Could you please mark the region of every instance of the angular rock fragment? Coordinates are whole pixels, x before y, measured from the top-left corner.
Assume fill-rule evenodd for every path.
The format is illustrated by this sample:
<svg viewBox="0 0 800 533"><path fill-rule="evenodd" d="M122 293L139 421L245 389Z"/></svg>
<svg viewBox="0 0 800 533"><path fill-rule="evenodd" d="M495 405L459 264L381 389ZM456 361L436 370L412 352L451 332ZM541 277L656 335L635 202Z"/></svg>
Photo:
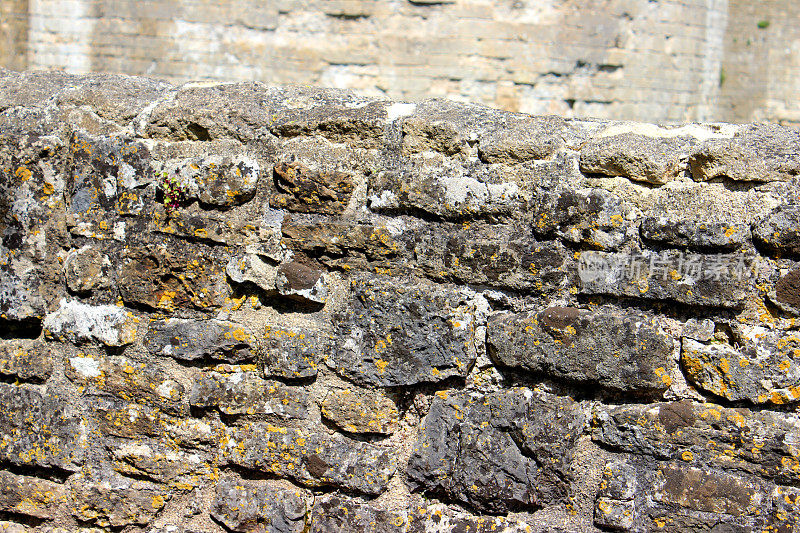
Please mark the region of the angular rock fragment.
<svg viewBox="0 0 800 533"><path fill-rule="evenodd" d="M24 466L30 465L64 471L73 472L79 470L83 463L87 447L86 434L82 421L76 412L70 408L65 398L52 394L43 394L31 389L0 383L0 463Z"/></svg>
<svg viewBox="0 0 800 533"><path fill-rule="evenodd" d="M349 439L339 434L331 435L275 426L269 424L255 423L240 429L229 429L223 440L220 462L282 477L287 477L309 487L330 486L374 496L383 492L396 468L395 458L391 449L378 447L367 443Z"/></svg>
<svg viewBox="0 0 800 533"><path fill-rule="evenodd" d="M246 327L233 322L213 319L203 320L181 319L169 319L162 321L151 322L143 341L144 345L151 353L172 357L179 360L190 361L207 358L235 363L254 359L255 355L252 351L255 341Z"/></svg>
<svg viewBox="0 0 800 533"><path fill-rule="evenodd" d="M45 332L48 337L63 341L68 341L78 344L90 341L96 341L108 346L123 346L135 341L137 324L139 320L130 312L121 307L109 305L95 306L84 304L79 301L62 299L58 310L47 315L43 323Z"/></svg>
<svg viewBox="0 0 800 533"><path fill-rule="evenodd" d="M718 342L703 343L687 338L683 339L682 346L681 363L689 382L701 390L732 401L746 400L753 403L778 405L800 401L800 356L800 336L774 331L762 332L760 328L747 338L742 338L743 346L738 349L726 343Z"/></svg>
<svg viewBox="0 0 800 533"><path fill-rule="evenodd" d="M64 263L65 276L68 288L73 292L78 293L90 292L95 289L104 289L110 287L112 266L110 259L93 247L85 246L70 253Z"/></svg>
<svg viewBox="0 0 800 533"><path fill-rule="evenodd" d="M757 242L771 251L779 253L800 254L800 206L793 204L786 204L776 208L766 217L753 225L753 237Z"/></svg>
<svg viewBox="0 0 800 533"><path fill-rule="evenodd" d="M275 185L279 193L270 200L270 206L296 212L330 214L340 214L345 210L355 187L352 176L348 173L337 171L319 171L313 170L297 162L278 164L274 166Z"/></svg>
<svg viewBox="0 0 800 533"><path fill-rule="evenodd" d="M796 415L765 411L757 412L739 408L731 409L712 404L696 404L684 399L684 401L646 405L628 405L598 408L594 416L592 437L598 443L616 450L663 460L684 461L697 468L754 474L784 484L792 484L800 480L800 445L800 421Z"/></svg>
<svg viewBox="0 0 800 533"><path fill-rule="evenodd" d="M434 402L422 425L420 435L408 464L408 483L410 488L443 495L446 500L467 504L477 510L494 513L505 513L518 509L532 509L566 499L572 448L583 427L584 419L577 404L571 400L533 392L525 388L499 392L484 396L472 396L466 393L451 395L442 392Z"/></svg>
<svg viewBox="0 0 800 533"><path fill-rule="evenodd" d="M322 415L343 430L353 433L366 433L391 434L396 430L399 424L399 412L394 402L379 391L342 389L331 389L321 404Z"/></svg>
<svg viewBox="0 0 800 533"><path fill-rule="evenodd" d="M33 477L16 475L6 471L0 471L0 511L10 513L45 519L51 519L56 517L59 506L68 501L69 491L64 485Z"/></svg>
<svg viewBox="0 0 800 533"><path fill-rule="evenodd" d="M465 376L477 356L474 344L474 305L468 294L448 288L380 278L362 278L351 281L351 296L344 310L333 320L338 336L336 351L325 362L341 375L359 384L378 386L412 385L425 382L435 382L455 376Z"/></svg>
<svg viewBox="0 0 800 533"><path fill-rule="evenodd" d="M750 236L750 229L748 225L711 221L701 221L682 219L678 220L664 217L647 217L641 222L640 230L642 238L649 241L676 247L693 247L699 249L710 249L722 251L731 251L739 248L746 243Z"/></svg>
<svg viewBox="0 0 800 533"><path fill-rule="evenodd" d="M652 320L644 315L607 308L592 311L563 307L551 307L541 311L522 314L498 314L490 318L487 327L487 345L490 353L497 362L508 367L524 369L555 378L596 385L618 391L651 394L659 394L673 383L668 373L671 367L672 340L657 329Z"/></svg>
<svg viewBox="0 0 800 533"><path fill-rule="evenodd" d="M226 273L233 282L239 284L247 282L255 285L261 289L268 292L275 291L276 287L276 280L278 271L277 266L267 261L255 254L246 254L240 257L231 259L226 266Z"/></svg>
<svg viewBox="0 0 800 533"><path fill-rule="evenodd" d="M265 376L292 379L302 379L316 376L318 371L318 363L327 356L332 346L331 335L309 329L287 328L268 325L265 330L262 342L263 346L261 358Z"/></svg>
<svg viewBox="0 0 800 533"><path fill-rule="evenodd" d="M601 174L611 176L622 176L632 180L650 183L656 185L662 185L676 178L686 167L686 160L691 143L690 138L679 138L652 137L630 133L616 135L593 139L581 147L580 168L582 172L589 174Z"/></svg>
<svg viewBox="0 0 800 533"><path fill-rule="evenodd" d="M755 272L759 261L758 256L731 254L705 255L699 254L685 254L675 251L654 252L646 250L638 254L612 253L588 251L581 252L578 267L582 294L597 294L658 300L676 301L685 304L711 307L740 308L748 295L754 291Z"/></svg>
<svg viewBox="0 0 800 533"><path fill-rule="evenodd" d="M397 256L400 250L398 244L386 228L371 225L336 222L323 222L312 224L296 222L287 217L282 227L283 236L287 243L292 249L304 252L312 256L326 255L346 258L349 256L364 257L369 260L381 260Z"/></svg>
<svg viewBox="0 0 800 533"><path fill-rule="evenodd" d="M293 261L279 266L276 278L276 285L279 294L304 303L323 304L327 301L329 290L328 276L322 272L299 262Z"/></svg>
<svg viewBox="0 0 800 533"><path fill-rule="evenodd" d="M195 407L214 408L227 415L272 415L282 419L303 419L307 414L308 394L300 388L286 386L279 382L267 381L257 376L255 372L237 372L229 374L214 372L201 373L195 380L189 398L190 404Z"/></svg>
<svg viewBox="0 0 800 533"><path fill-rule="evenodd" d="M142 438L138 436L133 440L108 438L105 442L113 469L120 474L138 479L144 478L184 490L202 484L203 480L214 477L213 454L193 449L182 448L165 438L159 439Z"/></svg>
<svg viewBox="0 0 800 533"><path fill-rule="evenodd" d="M793 269L776 281L774 290L769 293L770 300L783 310L796 315L800 315L800 269Z"/></svg>
<svg viewBox="0 0 800 533"><path fill-rule="evenodd" d="M214 498L209 512L213 518L232 531L247 533L258 529L276 533L300 533L305 532L307 508L307 504L302 492L260 482L243 480L232 476L225 476L218 482Z"/></svg>

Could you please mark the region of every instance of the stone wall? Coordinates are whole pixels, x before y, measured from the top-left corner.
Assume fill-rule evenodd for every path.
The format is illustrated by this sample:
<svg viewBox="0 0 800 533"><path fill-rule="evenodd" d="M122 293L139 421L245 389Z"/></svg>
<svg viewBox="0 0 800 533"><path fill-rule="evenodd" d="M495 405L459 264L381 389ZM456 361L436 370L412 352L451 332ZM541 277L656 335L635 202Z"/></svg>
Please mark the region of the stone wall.
<svg viewBox="0 0 800 533"><path fill-rule="evenodd" d="M0 72L0 527L3 531L292 532L551 531L800 532L800 335L799 133L774 125L694 125L675 127L529 116L436 100L404 105L321 88L268 88L257 83L172 85L141 78Z"/></svg>
<svg viewBox="0 0 800 533"><path fill-rule="evenodd" d="M797 2L793 0L434 0L166 0L0 0L0 39L16 43L0 53L0 67L61 69L71 73L110 72L152 76L175 82L192 79L225 80L258 80L276 84L309 84L353 89L364 95L410 100L442 96L526 113L657 121L732 121L771 120L796 123L800 118L796 95L800 92L800 39Z"/></svg>

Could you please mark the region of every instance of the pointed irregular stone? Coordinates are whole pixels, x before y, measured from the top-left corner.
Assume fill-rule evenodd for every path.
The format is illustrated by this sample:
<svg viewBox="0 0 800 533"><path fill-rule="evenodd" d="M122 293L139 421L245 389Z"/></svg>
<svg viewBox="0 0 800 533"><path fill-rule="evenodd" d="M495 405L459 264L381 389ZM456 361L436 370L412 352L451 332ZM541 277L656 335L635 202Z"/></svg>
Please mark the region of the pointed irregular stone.
<svg viewBox="0 0 800 533"><path fill-rule="evenodd" d="M62 299L59 308L46 316L43 324L45 333L50 338L80 344L89 341L96 341L108 346L122 346L135 342L137 325L139 321L132 313L121 307L109 305L95 306L84 304L79 301Z"/></svg>
<svg viewBox="0 0 800 533"><path fill-rule="evenodd" d="M651 318L641 314L609 308L590 311L565 307L551 307L540 311L521 314L498 314L490 317L487 326L487 347L493 358L504 366L526 370L558 379L600 386L614 390L642 394L660 394L671 385L670 371L674 364L671 357L673 346L672 339L660 332Z"/></svg>
<svg viewBox="0 0 800 533"><path fill-rule="evenodd" d="M6 471L0 471L0 511L21 515L30 516L37 518L50 519L56 518L58 511L58 507L67 502L69 496L69 492L65 485L33 477L16 475Z"/></svg>
<svg viewBox="0 0 800 533"><path fill-rule="evenodd" d="M753 235L756 241L771 251L779 253L800 254L800 206L793 204L787 204L775 208L768 216L754 224Z"/></svg>
<svg viewBox="0 0 800 533"><path fill-rule="evenodd" d="M84 461L87 445L86 428L75 410L70 408L66 399L54 394L43 394L31 389L0 383L0 461L6 464L24 466L35 466L73 472L79 470Z"/></svg>
<svg viewBox="0 0 800 533"><path fill-rule="evenodd" d="M292 379L302 379L316 376L318 372L318 364L327 356L332 346L332 338L330 334L310 329L296 328L285 328L268 324L265 329L262 341L263 348L261 358L265 376Z"/></svg>
<svg viewBox="0 0 800 533"><path fill-rule="evenodd" d="M363 433L392 434L397 428L399 424L399 412L394 401L378 391L368 390L331 389L321 404L322 415L342 429L352 433Z"/></svg>
<svg viewBox="0 0 800 533"><path fill-rule="evenodd" d="M699 389L731 401L745 400L753 403L778 405L800 401L800 346L800 337L791 333L776 331L763 331L759 329L741 337L742 347L738 349L726 343L716 342L703 343L684 337L682 344L681 363L689 382Z"/></svg>
<svg viewBox="0 0 800 533"><path fill-rule="evenodd" d="M723 471L733 469L739 472L760 476L784 484L796 484L800 479L800 418L795 414L762 411L758 412L740 408L732 409L709 403L700 404L684 401L644 405L601 406L597 408L593 418L592 438L598 443L616 450L663 460L686 461L693 467Z"/></svg>
<svg viewBox="0 0 800 533"><path fill-rule="evenodd" d="M255 423L240 429L229 428L223 439L220 462L264 473L292 479L301 484L310 487L329 486L373 496L380 494L386 490L388 482L396 467L396 458L391 448L383 448L344 437L340 434L330 435L289 428L276 427L269 424Z"/></svg>
<svg viewBox="0 0 800 533"><path fill-rule="evenodd" d="M217 484L214 498L209 511L210 515L231 531L246 533L253 531L260 527L273 533L300 533L307 531L306 526L307 505L305 493L268 483L240 479L230 475L222 478Z"/></svg>
<svg viewBox="0 0 800 533"><path fill-rule="evenodd" d="M220 320L167 319L163 321L152 321L143 341L145 347L153 354L163 355L186 361L208 358L234 363L255 359L252 349L255 345L253 337L245 327L237 323Z"/></svg>
<svg viewBox="0 0 800 533"><path fill-rule="evenodd" d="M364 277L352 280L349 299L343 311L333 319L337 337L335 351L325 362L342 376L359 384L375 386L412 385L425 382L435 382L456 376L465 376L476 359L476 349L474 343L475 305L468 293L448 287L416 283L406 280Z"/></svg>
<svg viewBox="0 0 800 533"><path fill-rule="evenodd" d="M194 381L189 400L193 407L214 408L227 415L273 415L281 419L302 419L307 416L308 394L301 388L287 386L275 381L268 381L261 378L254 372L238 372L227 374L208 372L198 376Z"/></svg>
<svg viewBox="0 0 800 533"><path fill-rule="evenodd" d="M175 179L184 193L185 199L196 199L205 204L227 208L245 203L254 197L260 176L260 166L256 160L246 155L237 154L235 155L215 155L168 162L162 170L167 176L159 176L158 180L163 190L166 180Z"/></svg>
<svg viewBox="0 0 800 533"><path fill-rule="evenodd" d="M622 176L631 180L645 182L657 185L662 185L676 178L686 167L686 161L692 142L689 137L653 137L630 133L616 135L592 139L581 147L580 160L580 171L589 174L601 174L609 176Z"/></svg>
<svg viewBox="0 0 800 533"><path fill-rule="evenodd" d="M533 392L529 389L521 388L484 395L439 393L421 427L420 435L408 463L407 473L409 488L436 494L448 501L461 503L484 512L503 513L518 509L535 509L554 502L565 501L568 489L566 482L576 439L582 433L585 419L577 403L568 398Z"/></svg>

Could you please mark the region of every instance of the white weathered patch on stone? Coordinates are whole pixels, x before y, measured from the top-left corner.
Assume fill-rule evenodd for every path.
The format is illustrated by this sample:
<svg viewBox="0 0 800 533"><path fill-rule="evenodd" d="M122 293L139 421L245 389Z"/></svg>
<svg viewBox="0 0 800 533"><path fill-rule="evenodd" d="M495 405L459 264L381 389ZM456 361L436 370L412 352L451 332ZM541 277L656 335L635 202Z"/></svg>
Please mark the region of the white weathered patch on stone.
<svg viewBox="0 0 800 533"><path fill-rule="evenodd" d="M738 125L728 124L708 125L690 124L676 128L666 128L653 124L645 123L625 122L612 125L597 134L599 138L607 137L629 133L658 138L693 137L701 141L712 139L731 139L739 129Z"/></svg>
<svg viewBox="0 0 800 533"><path fill-rule="evenodd" d="M70 364L75 371L81 376L85 378L93 378L101 376L102 372L100 369L100 362L92 357L74 357L69 359Z"/></svg>
<svg viewBox="0 0 800 533"><path fill-rule="evenodd" d="M69 301L62 299L58 310L46 316L43 324L46 335L62 340L67 340L78 343L89 341L98 341L109 346L120 346L131 343L135 340L136 318L122 308L110 305L94 306L84 304L78 301Z"/></svg>
<svg viewBox="0 0 800 533"><path fill-rule="evenodd" d="M394 103L387 108L387 121L392 122L399 118L407 116L413 114L416 109L416 104L410 103Z"/></svg>
<svg viewBox="0 0 800 533"><path fill-rule="evenodd" d="M255 254L244 254L243 256L231 259L226 267L226 272L230 279L236 283L250 282L267 291L274 290L276 286L277 267L266 262Z"/></svg>
<svg viewBox="0 0 800 533"><path fill-rule="evenodd" d="M371 209L376 209L395 208L399 206L398 199L394 193L388 190L382 190L380 196L372 194L369 198L369 205Z"/></svg>

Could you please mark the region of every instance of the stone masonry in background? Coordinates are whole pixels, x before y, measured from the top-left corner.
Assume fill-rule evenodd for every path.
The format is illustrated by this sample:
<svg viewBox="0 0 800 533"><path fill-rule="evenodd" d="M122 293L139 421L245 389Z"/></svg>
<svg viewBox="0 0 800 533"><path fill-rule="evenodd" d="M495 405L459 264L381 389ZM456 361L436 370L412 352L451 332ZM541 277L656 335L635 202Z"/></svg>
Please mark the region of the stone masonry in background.
<svg viewBox="0 0 800 533"><path fill-rule="evenodd" d="M799 124L800 51L800 4L795 0L65 0L0 0L0 66L14 70L57 69L70 73L108 72L157 77L176 84L192 80L251 80L274 84L298 84L352 89L363 95L413 101L436 97L483 103L492 107L535 114L663 122L710 121L747 122L761 119Z"/></svg>
<svg viewBox="0 0 800 533"><path fill-rule="evenodd" d="M775 125L691 124L673 127L524 115L438 100L409 105L330 89L268 87L257 83L171 85L141 77L0 72L0 530L11 532L391 532L800 532L800 133Z"/></svg>

